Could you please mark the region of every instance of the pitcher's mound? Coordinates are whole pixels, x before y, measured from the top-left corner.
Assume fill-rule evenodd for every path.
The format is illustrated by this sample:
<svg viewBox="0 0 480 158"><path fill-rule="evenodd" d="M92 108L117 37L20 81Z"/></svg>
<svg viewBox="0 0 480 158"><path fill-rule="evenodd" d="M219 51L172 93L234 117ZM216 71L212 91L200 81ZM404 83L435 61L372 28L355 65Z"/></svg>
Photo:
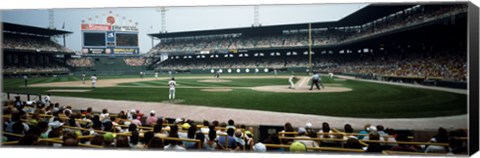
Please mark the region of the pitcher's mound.
<svg viewBox="0 0 480 158"><path fill-rule="evenodd" d="M212 79L214 80L199 80L196 82L204 82L211 83L220 82L218 83L223 82L231 82L231 80L224 80L220 79L218 80Z"/></svg>
<svg viewBox="0 0 480 158"><path fill-rule="evenodd" d="M286 93L321 93L340 92L345 92L350 91L353 89L342 87L335 87L325 86L325 88L320 90L315 89L311 90L309 90L309 87L301 87L294 89L289 89L288 86L259 86L261 87L256 87L252 88L252 90L269 92Z"/></svg>
<svg viewBox="0 0 480 158"><path fill-rule="evenodd" d="M201 91L210 92L228 92L232 91L232 89L226 88L211 88L207 89L201 89Z"/></svg>

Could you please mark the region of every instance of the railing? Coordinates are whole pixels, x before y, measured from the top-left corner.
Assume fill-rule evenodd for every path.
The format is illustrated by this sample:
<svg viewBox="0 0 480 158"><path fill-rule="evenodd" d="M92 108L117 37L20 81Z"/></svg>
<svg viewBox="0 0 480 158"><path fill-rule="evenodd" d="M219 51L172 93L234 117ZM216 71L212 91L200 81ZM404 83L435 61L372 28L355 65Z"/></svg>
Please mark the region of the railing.
<svg viewBox="0 0 480 158"><path fill-rule="evenodd" d="M334 151L351 152L364 152L364 150L360 149L353 149L343 148L325 147L308 147L307 145L306 149L308 150L312 150L329 151ZM280 144L265 144L266 147L275 148L280 148L289 149L290 145Z"/></svg>

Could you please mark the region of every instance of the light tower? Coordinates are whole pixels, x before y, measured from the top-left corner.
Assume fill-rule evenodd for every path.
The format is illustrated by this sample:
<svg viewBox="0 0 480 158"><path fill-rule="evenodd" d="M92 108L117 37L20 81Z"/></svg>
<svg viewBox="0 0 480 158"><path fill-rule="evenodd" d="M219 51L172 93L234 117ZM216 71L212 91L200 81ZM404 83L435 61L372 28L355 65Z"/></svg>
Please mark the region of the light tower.
<svg viewBox="0 0 480 158"><path fill-rule="evenodd" d="M254 8L254 26L260 26L259 17L259 5L255 5Z"/></svg>
<svg viewBox="0 0 480 158"><path fill-rule="evenodd" d="M49 9L48 12L48 16L49 24L48 28L50 29L54 29L55 28L54 25L54 13L53 9Z"/></svg>
<svg viewBox="0 0 480 158"><path fill-rule="evenodd" d="M166 13L168 10L168 8L166 7L162 7L159 9L157 9L157 13L158 11L161 12L161 32L164 33L167 31L166 28Z"/></svg>

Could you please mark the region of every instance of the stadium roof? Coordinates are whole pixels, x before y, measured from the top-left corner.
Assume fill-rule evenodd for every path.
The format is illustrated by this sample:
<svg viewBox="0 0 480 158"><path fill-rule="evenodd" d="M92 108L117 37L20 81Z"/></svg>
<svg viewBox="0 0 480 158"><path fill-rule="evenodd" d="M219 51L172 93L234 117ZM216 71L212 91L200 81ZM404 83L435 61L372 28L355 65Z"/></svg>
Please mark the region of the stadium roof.
<svg viewBox="0 0 480 158"><path fill-rule="evenodd" d="M377 4L371 4L345 17L338 21L320 22L316 23L312 23L312 28L325 28L332 27L355 26L362 25L380 18L406 9L414 6L416 4L404 4L406 3L396 4L379 3ZM149 34L149 36L160 38L166 38L181 37L196 36L218 34L246 33L256 34L257 33L267 34L268 33L280 33L284 30L295 29L308 29L308 23L299 23L301 24L278 25L266 26L254 27L232 28L211 30L189 31L180 32L164 33L157 33Z"/></svg>
<svg viewBox="0 0 480 158"><path fill-rule="evenodd" d="M18 33L23 33L39 35L48 36L61 35L66 34L70 34L74 32L72 32L61 30L51 29L38 27L25 25L17 24L12 23L2 22L3 27L3 31L13 32Z"/></svg>

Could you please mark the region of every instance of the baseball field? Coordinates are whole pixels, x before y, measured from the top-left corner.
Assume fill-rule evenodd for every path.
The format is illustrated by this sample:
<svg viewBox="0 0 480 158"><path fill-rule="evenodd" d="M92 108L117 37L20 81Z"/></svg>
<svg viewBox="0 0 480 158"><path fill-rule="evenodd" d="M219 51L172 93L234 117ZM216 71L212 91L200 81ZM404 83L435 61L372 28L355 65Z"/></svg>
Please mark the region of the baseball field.
<svg viewBox="0 0 480 158"><path fill-rule="evenodd" d="M295 80L295 89L289 89L288 74L280 74L276 76L269 74L260 75L230 74L223 75L217 80L211 75L200 75L183 74L175 76L177 84L175 104L179 106L183 104L199 106L256 110L345 117L374 118L415 118L459 115L467 113L467 94L421 88L375 83L352 79L323 76L322 81L325 88L320 90L307 90L310 88L309 77L299 74ZM87 98L152 102L168 102L168 88L167 83L171 77L162 74L157 79L151 75L144 78L137 76L98 76L97 88L91 88L91 82L87 79L83 85L80 76L37 78L28 78L28 87L24 87L24 79L3 79L3 92L24 92L45 94L49 93L53 96L63 96Z"/></svg>

